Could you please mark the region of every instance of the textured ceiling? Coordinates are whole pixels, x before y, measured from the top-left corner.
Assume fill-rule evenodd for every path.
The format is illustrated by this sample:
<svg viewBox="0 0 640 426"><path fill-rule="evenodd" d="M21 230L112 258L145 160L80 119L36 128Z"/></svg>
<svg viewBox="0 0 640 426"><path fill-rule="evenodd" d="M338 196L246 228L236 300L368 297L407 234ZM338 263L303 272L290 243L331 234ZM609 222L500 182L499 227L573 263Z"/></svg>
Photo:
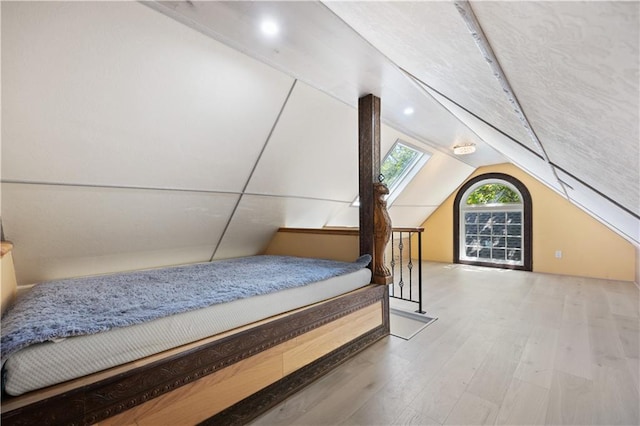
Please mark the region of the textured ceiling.
<svg viewBox="0 0 640 426"><path fill-rule="evenodd" d="M474 10L527 116L552 162L597 190L608 195L636 214L640 214L639 137L638 127L639 101L638 55L640 38L639 2L509 2L503 3L479 2L473 4Z"/></svg>
<svg viewBox="0 0 640 426"><path fill-rule="evenodd" d="M415 77L451 100L462 105L481 118L497 125L508 134L535 149L521 123L512 112L508 100L500 90L499 84L490 72L473 39L455 7L449 2L325 2L329 8L390 59Z"/></svg>
<svg viewBox="0 0 640 426"><path fill-rule="evenodd" d="M636 243L640 240L639 70L640 2L454 2L325 2L328 7L364 38L400 67L428 93L487 143L506 157L591 214Z"/></svg>
<svg viewBox="0 0 640 426"><path fill-rule="evenodd" d="M619 231L616 219L621 212L640 222L638 128L639 2L332 2L309 2L157 2L148 5L272 66L354 107L361 94L374 93L382 98L382 120L449 156L453 144L468 141L478 143L478 153L459 159L473 167L507 161L515 163L582 208ZM279 37L267 40L255 29L264 16L276 20L283 30ZM595 193L606 208L591 208L579 200L592 199ZM621 233L637 243L640 239L639 230ZM401 113L405 106L414 106L416 113L409 118Z"/></svg>

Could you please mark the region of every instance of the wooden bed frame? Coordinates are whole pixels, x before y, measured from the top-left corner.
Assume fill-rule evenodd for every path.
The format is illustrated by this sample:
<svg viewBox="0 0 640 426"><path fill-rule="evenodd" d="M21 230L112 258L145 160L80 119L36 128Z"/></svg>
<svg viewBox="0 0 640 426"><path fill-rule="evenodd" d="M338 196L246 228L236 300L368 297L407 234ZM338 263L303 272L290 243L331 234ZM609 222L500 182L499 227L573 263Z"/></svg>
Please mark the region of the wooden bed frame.
<svg viewBox="0 0 640 426"><path fill-rule="evenodd" d="M2 405L2 425L87 424L115 425L128 424L195 424L203 422L214 424L242 424L259 415L345 360L389 333L388 304L388 290L386 286L370 285L344 295L222 334L154 356L56 386L15 397L4 397Z"/></svg>
<svg viewBox="0 0 640 426"><path fill-rule="evenodd" d="M338 297L242 327L187 345L85 377L16 397L2 395L2 425L70 425L91 424L110 425L133 424L141 425L178 424L243 424L261 414L350 357L389 334L388 285L372 284ZM360 136L360 253L374 253L374 199L373 184L379 173L379 99L369 95L359 100ZM377 234L375 238L387 238Z"/></svg>

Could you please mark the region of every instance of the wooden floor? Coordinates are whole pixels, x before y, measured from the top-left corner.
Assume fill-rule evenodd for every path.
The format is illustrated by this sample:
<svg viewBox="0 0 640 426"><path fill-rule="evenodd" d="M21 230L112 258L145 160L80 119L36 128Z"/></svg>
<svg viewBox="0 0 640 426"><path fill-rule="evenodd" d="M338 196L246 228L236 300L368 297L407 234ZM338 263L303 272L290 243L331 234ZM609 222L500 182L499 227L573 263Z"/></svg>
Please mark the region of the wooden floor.
<svg viewBox="0 0 640 426"><path fill-rule="evenodd" d="M443 264L424 263L426 312L440 319L408 341L391 336L379 342L257 419L255 425L340 425L535 424L557 424L640 425L639 405L640 325L638 288L631 283Z"/></svg>

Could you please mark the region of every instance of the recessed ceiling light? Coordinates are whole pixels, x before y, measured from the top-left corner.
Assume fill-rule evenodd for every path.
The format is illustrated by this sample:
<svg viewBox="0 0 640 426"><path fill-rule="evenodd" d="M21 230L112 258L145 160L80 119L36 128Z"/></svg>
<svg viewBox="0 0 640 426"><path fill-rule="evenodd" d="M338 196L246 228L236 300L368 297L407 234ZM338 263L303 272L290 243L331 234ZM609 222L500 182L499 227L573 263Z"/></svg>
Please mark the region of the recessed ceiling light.
<svg viewBox="0 0 640 426"><path fill-rule="evenodd" d="M404 112L405 115L412 115L414 113L414 109L411 107L406 107L403 112Z"/></svg>
<svg viewBox="0 0 640 426"><path fill-rule="evenodd" d="M274 21L269 19L263 21L261 25L261 29L264 34L268 36L274 36L278 34L280 29L278 24Z"/></svg>

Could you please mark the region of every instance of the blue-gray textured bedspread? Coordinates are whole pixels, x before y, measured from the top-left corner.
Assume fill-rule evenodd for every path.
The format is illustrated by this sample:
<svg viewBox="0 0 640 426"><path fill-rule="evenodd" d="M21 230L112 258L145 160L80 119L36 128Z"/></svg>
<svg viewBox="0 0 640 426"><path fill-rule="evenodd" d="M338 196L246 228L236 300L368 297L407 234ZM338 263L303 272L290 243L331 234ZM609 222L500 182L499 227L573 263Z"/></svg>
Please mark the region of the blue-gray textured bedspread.
<svg viewBox="0 0 640 426"><path fill-rule="evenodd" d="M54 339L95 333L151 320L212 305L300 286L356 271L367 266L372 258L365 254L352 263L318 259L277 256L257 256L217 261L185 266L54 281L38 284L15 303L2 317L1 346L3 364L10 354L29 345Z"/></svg>

